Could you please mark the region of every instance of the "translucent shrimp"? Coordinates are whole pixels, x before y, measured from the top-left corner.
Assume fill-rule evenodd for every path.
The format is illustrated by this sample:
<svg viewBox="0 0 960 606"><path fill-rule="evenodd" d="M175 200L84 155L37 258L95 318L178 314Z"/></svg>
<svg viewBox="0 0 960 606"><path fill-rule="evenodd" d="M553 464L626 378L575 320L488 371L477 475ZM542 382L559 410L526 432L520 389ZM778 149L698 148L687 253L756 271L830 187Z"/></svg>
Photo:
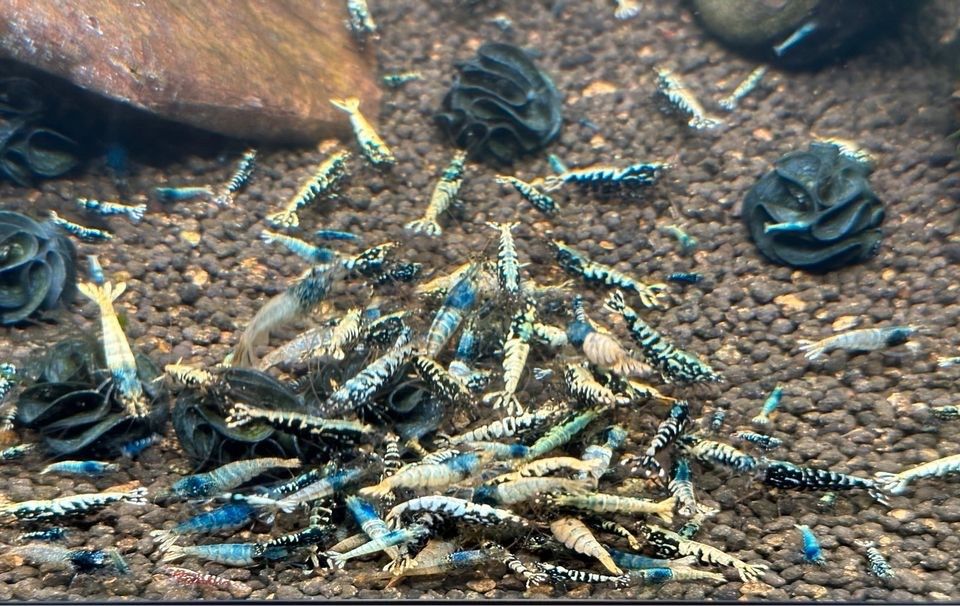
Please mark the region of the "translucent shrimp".
<svg viewBox="0 0 960 606"><path fill-rule="evenodd" d="M808 360L817 359L826 353L839 349L851 351L874 351L906 343L917 330L914 326L892 326L883 328L873 328L852 330L814 342L806 340L800 341L800 349Z"/></svg>
<svg viewBox="0 0 960 606"><path fill-rule="evenodd" d="M222 466L209 472L187 476L174 483L164 497L196 498L210 497L230 490L237 487L271 469L278 468L294 469L302 465L299 459L262 458L237 461Z"/></svg>
<svg viewBox="0 0 960 606"><path fill-rule="evenodd" d="M587 495L555 495L548 500L555 506L590 511L596 513L615 513L637 515L655 515L661 518L666 524L672 524L673 518L673 509L676 504L676 498L672 497L656 502L644 499L600 493L592 493Z"/></svg>
<svg viewBox="0 0 960 606"><path fill-rule="evenodd" d="M620 576L624 573L615 563L607 550L603 547L584 523L574 518L560 518L550 524L551 532L556 539L573 551L596 559L612 574Z"/></svg>
<svg viewBox="0 0 960 606"><path fill-rule="evenodd" d="M880 489L889 494L896 495L904 494L909 484L918 479L937 477L941 477L951 474L960 473L960 454L955 454L916 466L896 474L885 472L876 472L874 475L876 482Z"/></svg>

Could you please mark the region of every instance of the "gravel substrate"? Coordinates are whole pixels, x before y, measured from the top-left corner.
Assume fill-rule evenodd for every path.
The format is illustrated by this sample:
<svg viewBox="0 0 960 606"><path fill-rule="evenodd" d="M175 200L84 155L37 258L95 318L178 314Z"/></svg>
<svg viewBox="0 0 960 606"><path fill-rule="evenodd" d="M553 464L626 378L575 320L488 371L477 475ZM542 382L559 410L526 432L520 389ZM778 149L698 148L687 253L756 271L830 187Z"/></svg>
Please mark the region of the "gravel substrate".
<svg viewBox="0 0 960 606"><path fill-rule="evenodd" d="M954 80L929 52L960 17L956 2L936 0L924 8L897 39L877 42L855 59L811 73L771 72L716 133L690 132L681 120L662 114L653 98L655 64L673 67L710 108L756 66L705 38L689 12L670 0L646 1L639 17L621 22L613 19L613 1L504 3L468 17L445 2L371 1L382 35L379 51L384 72L420 69L425 79L387 93L379 131L399 159L394 171L381 176L368 167L355 171L340 203L318 203L301 213L304 225L357 231L371 244L397 238L405 246L403 257L424 263L427 278L461 263L470 252L496 249L486 221L522 221L514 235L531 274L547 282L561 279L543 237L561 238L596 259L655 282L674 271L701 271L707 278L698 286L673 286L669 309L647 314L653 325L714 365L728 381L692 402L696 413L729 406L726 429L746 428L771 389L783 383L785 396L771 429L785 444L775 457L860 475L892 471L960 452L957 426L933 420L928 407L955 403L956 369L937 369L935 357L960 354L956 165L949 97ZM242 581L250 590L237 593L174 585L156 572L160 558L149 532L185 518L188 507L114 506L70 533L69 547L118 547L133 571L117 579L70 573L0 558L0 599L45 600L70 599L369 598L515 598L523 596L670 599L960 600L960 490L955 480L922 481L885 508L859 492L840 496L833 512L817 509L818 496L774 493L744 477L700 473L698 488L722 509L697 538L748 561L770 566L763 583L679 584L616 591L605 585L526 589L501 566L444 578L411 579L388 591L354 584L355 574L375 570L375 562L352 562L345 571L308 574L289 566L237 570L187 559L187 566ZM213 365L229 352L239 331L268 298L282 291L305 267L295 256L257 239L266 215L280 209L323 156L318 151L261 151L255 179L229 209L198 201L152 207L141 225L110 219L116 240L103 246L78 245L82 253L97 252L109 279L129 284L117 307L128 315L127 336L160 365L178 360ZM556 222L545 220L513 193L494 183L495 168L470 165L462 192L463 214L445 218L443 239L410 238L401 226L423 213L432 185L452 154L430 119L450 81L453 60L469 57L485 40L503 40L534 49L565 97L566 125L551 151L572 166L649 160L668 161L674 166L643 202L596 201L577 195L559 195L564 211ZM888 207L882 250L867 263L820 276L769 265L748 240L738 212L744 193L783 153L805 147L815 135L855 140L879 158L870 183ZM14 501L86 492L137 479L153 493L171 484L186 465L170 429L168 439L110 477L88 481L36 475L46 462L36 457L0 464L0 493ZM797 349L798 339L821 339L856 320L860 327L912 324L926 327L912 347L854 356L839 351L809 363ZM107 172L92 166L87 174L28 190L0 182L0 207L39 214L43 209L72 209L74 197L112 199L119 194ZM166 166L138 165L129 179L130 203L159 185L219 184L227 178L242 147L233 145L217 156L184 154ZM75 304L52 323L0 331L4 360L20 364L55 339L100 328L93 305ZM828 565L822 569L803 564L795 524L810 524L822 542ZM885 582L869 575L857 540L875 540L897 574ZM695 255L683 258L660 228L680 220L701 243ZM622 415L636 431L652 431L664 409L654 405ZM550 174L545 155L520 161L512 170L523 180ZM21 528L0 528L0 553L15 543ZM593 317L605 320L598 293L586 293ZM490 21L499 14L513 20L506 34ZM252 540L268 528L258 527L228 540Z"/></svg>

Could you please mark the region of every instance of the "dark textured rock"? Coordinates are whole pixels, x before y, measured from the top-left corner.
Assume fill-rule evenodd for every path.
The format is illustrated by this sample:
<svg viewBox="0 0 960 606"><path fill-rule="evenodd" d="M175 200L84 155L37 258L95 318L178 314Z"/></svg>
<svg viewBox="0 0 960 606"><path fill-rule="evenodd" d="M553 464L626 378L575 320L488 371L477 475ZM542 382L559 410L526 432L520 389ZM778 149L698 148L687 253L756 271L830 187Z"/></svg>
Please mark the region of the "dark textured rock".
<svg viewBox="0 0 960 606"><path fill-rule="evenodd" d="M380 93L371 73L371 61L358 53L356 45L344 23L347 17L345 3L308 0L177 2L173 0L156 0L135 5L123 0L12 0L0 4L0 53L62 77L82 87L164 117L234 137L309 144L329 134L349 134L342 114L330 105L329 98L360 96L365 116L375 119Z"/></svg>
<svg viewBox="0 0 960 606"><path fill-rule="evenodd" d="M885 215L883 205L870 188L867 178L869 167L843 154L832 144L812 143L807 152L792 152L777 160L774 170L764 175L748 193L744 201L742 215L751 237L765 256L776 263L813 271L826 271L869 258L877 252L882 234L880 227ZM770 225L781 225L783 229L767 232Z"/></svg>
<svg viewBox="0 0 960 606"><path fill-rule="evenodd" d="M547 144L559 133L562 122L561 109L561 97L549 76L538 69L522 49L508 44L488 43L479 48L476 58L458 64L459 73L452 87L443 100L443 108L434 118L458 146L468 149L475 157L492 157L502 162L509 163L519 156L535 152Z"/></svg>

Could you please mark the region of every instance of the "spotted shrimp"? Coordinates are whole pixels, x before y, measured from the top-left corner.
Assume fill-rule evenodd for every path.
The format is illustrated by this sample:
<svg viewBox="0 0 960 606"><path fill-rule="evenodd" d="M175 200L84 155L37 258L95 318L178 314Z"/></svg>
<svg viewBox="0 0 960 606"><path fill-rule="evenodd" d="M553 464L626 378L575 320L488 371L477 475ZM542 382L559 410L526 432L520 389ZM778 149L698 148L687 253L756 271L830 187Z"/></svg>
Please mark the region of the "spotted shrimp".
<svg viewBox="0 0 960 606"><path fill-rule="evenodd" d="M394 155L386 144L376 132L374 128L360 112L360 101L356 96L337 100L333 99L329 100L333 106L347 113L352 127L363 154L376 168L388 168L393 166L396 162Z"/></svg>
<svg viewBox="0 0 960 606"><path fill-rule="evenodd" d="M599 285L609 288L621 288L638 296L642 306L649 308L658 308L662 307L659 299L666 290L666 284L656 284L646 285L623 273L609 266L591 260L558 240L549 241L550 247L554 250L558 264L565 272L575 278L580 278L589 285Z"/></svg>
<svg viewBox="0 0 960 606"><path fill-rule="evenodd" d="M433 190L430 200L424 215L421 219L409 222L405 225L405 229L418 234L422 234L432 237L439 237L442 233L442 229L438 222L439 216L445 212L456 200L463 181L466 159L466 151L458 151L444 171Z"/></svg>
<svg viewBox="0 0 960 606"><path fill-rule="evenodd" d="M311 177L304 182L282 211L267 216L266 221L272 226L282 228L293 228L299 226L300 222L298 212L304 208L320 196L328 196L339 186L347 175L347 163L352 155L348 151L337 151L321 163Z"/></svg>
<svg viewBox="0 0 960 606"><path fill-rule="evenodd" d="M84 198L77 198L77 204L83 209L91 211L101 216L112 216L121 215L127 217L132 223L138 223L142 220L147 209L147 204L140 204L131 206L113 202Z"/></svg>
<svg viewBox="0 0 960 606"><path fill-rule="evenodd" d="M554 199L548 194L542 191L536 186L521 180L513 176L497 175L495 180L498 184L511 186L526 200L537 210L547 216L551 216L557 213L559 208Z"/></svg>
<svg viewBox="0 0 960 606"><path fill-rule="evenodd" d="M236 195L249 181L256 166L257 150L249 147L243 154L236 167L234 172L231 177L215 197L214 202L220 206L225 206L233 203Z"/></svg>

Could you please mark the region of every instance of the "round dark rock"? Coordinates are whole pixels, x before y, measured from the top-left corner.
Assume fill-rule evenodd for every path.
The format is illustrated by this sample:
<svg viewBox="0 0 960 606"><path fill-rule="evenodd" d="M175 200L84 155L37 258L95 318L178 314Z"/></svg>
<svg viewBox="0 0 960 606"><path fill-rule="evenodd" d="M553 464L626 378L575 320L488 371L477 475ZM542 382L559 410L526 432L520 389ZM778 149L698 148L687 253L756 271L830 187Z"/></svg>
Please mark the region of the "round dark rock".
<svg viewBox="0 0 960 606"><path fill-rule="evenodd" d="M877 252L882 234L880 227L885 215L883 205L870 188L867 177L871 169L865 164L841 152L840 148L833 144L813 143L806 152L792 152L777 160L774 170L764 175L745 197L742 215L751 237L765 256L776 263L813 271L826 271L867 259Z"/></svg>
<svg viewBox="0 0 960 606"><path fill-rule="evenodd" d="M480 158L491 157L504 163L510 163L519 156L532 153L542 148L558 135L562 123L560 95L549 76L539 70L526 53L520 48L505 43L487 43L480 47L474 59L456 64L459 72L451 89L444 98L441 111L434 116L435 120L457 145L470 151L471 155Z"/></svg>

